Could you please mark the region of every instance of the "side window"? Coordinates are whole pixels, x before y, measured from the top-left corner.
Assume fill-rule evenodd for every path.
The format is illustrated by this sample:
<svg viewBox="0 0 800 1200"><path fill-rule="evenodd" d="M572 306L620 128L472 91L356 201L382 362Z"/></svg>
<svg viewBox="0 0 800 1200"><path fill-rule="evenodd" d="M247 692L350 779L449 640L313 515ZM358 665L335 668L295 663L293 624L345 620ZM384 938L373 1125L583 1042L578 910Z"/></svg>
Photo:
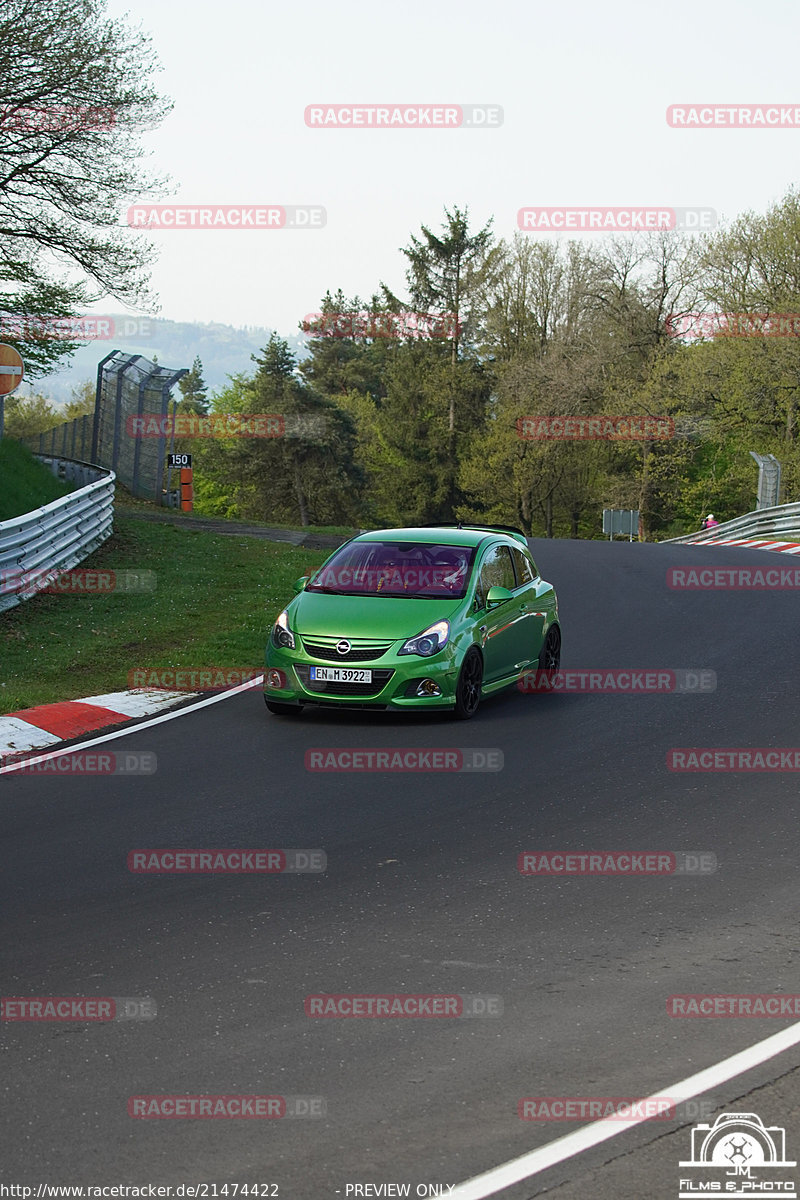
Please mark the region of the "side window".
<svg viewBox="0 0 800 1200"><path fill-rule="evenodd" d="M476 591L476 597L481 608L485 607L487 593L491 586L500 586L513 590L516 586L512 561L508 548L503 545L497 545L490 549L485 559L480 572L479 582Z"/></svg>
<svg viewBox="0 0 800 1200"><path fill-rule="evenodd" d="M513 548L511 552L513 559L516 572L516 586L519 587L531 582L534 578L531 562L521 549Z"/></svg>

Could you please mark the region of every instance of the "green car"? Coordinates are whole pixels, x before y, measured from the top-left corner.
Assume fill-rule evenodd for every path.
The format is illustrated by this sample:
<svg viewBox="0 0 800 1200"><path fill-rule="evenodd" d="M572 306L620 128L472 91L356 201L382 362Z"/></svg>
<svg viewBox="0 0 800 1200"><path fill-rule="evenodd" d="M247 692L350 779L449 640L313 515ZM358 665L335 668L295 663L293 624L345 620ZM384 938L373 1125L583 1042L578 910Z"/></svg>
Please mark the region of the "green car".
<svg viewBox="0 0 800 1200"><path fill-rule="evenodd" d="M268 637L264 683L265 703L271 713L288 716L300 713L305 705L384 710L449 710L460 720L474 716L481 698L514 684L526 670L559 668L561 636L554 586L540 578L521 531L504 526L458 525L380 530L363 533L336 550L313 576L304 576L295 583L296 596L279 615Z"/></svg>

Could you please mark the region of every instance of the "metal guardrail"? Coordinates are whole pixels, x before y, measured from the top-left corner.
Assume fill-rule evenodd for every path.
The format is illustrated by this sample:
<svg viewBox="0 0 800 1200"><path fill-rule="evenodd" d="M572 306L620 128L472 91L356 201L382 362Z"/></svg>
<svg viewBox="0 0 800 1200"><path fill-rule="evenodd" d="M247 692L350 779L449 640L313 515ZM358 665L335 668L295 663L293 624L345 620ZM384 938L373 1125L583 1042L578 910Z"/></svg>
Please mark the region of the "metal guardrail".
<svg viewBox="0 0 800 1200"><path fill-rule="evenodd" d="M713 543L721 537L764 537L779 540L800 540L800 503L793 503L757 510L711 528L700 530L696 533L663 540L672 543L690 543L694 544Z"/></svg>
<svg viewBox="0 0 800 1200"><path fill-rule="evenodd" d="M112 534L115 473L91 464L37 455L58 477L82 484L79 489L51 503L21 516L0 523L0 613L30 598L60 574L81 562Z"/></svg>

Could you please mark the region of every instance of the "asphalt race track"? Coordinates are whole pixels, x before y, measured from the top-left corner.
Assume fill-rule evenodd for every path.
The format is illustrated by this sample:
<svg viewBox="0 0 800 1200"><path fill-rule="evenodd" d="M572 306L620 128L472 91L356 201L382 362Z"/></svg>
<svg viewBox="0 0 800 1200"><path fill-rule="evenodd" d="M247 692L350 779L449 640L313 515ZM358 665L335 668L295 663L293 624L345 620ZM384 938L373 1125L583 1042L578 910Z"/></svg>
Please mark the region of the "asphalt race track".
<svg viewBox="0 0 800 1200"><path fill-rule="evenodd" d="M678 591L666 586L667 568L686 565L797 566L785 556L747 550L604 542L532 541L537 567L558 589L564 639L562 667L697 668L717 672L713 693L645 696L505 694L485 702L472 722L307 710L300 721L269 717L258 689L120 738L110 748L156 752L158 773L141 779L0 777L4 858L0 899L10 947L1 970L4 996L152 997L156 1018L102 1023L3 1022L2 1088L7 1114L5 1176L30 1183L276 1183L281 1200L345 1197L351 1184L456 1184L569 1132L583 1123L521 1121L517 1101L528 1096L648 1096L780 1030L792 1019L676 1019L666 1014L669 995L795 992L798 988L798 773L674 773L665 764L671 747L800 747L797 595L791 591ZM328 857L325 874L151 875L130 873L125 862L132 848L322 848ZM600 850L713 852L719 869L699 876L523 877L516 867L519 852ZM316 1019L305 1016L304 999L312 993L454 993L501 997L503 1015L478 1019ZM499 773L311 773L303 765L307 748L497 748L505 758ZM269 1120L136 1120L126 1112L129 1096L240 1094L324 1097L326 1116ZM510 1200L537 1195L608 1160L606 1144L501 1193ZM800 1062L796 1048L747 1076L747 1087L776 1078ZM638 1147L664 1134L664 1122L648 1122L618 1137L616 1149ZM652 1195L677 1195L676 1176L653 1188ZM743 1094L743 1081L735 1079L714 1100Z"/></svg>

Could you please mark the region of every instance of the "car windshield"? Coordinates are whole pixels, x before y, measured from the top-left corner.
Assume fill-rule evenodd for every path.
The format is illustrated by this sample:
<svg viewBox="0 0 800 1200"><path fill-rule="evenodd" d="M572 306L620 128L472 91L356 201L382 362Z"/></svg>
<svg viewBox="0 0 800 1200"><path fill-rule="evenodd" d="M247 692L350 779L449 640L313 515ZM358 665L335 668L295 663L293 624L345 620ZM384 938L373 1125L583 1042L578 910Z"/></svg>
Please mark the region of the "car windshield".
<svg viewBox="0 0 800 1200"><path fill-rule="evenodd" d="M395 596L409 598L464 598L469 580L475 552L474 548L441 544L395 541L352 542L341 549L309 582L306 591L365 596Z"/></svg>

